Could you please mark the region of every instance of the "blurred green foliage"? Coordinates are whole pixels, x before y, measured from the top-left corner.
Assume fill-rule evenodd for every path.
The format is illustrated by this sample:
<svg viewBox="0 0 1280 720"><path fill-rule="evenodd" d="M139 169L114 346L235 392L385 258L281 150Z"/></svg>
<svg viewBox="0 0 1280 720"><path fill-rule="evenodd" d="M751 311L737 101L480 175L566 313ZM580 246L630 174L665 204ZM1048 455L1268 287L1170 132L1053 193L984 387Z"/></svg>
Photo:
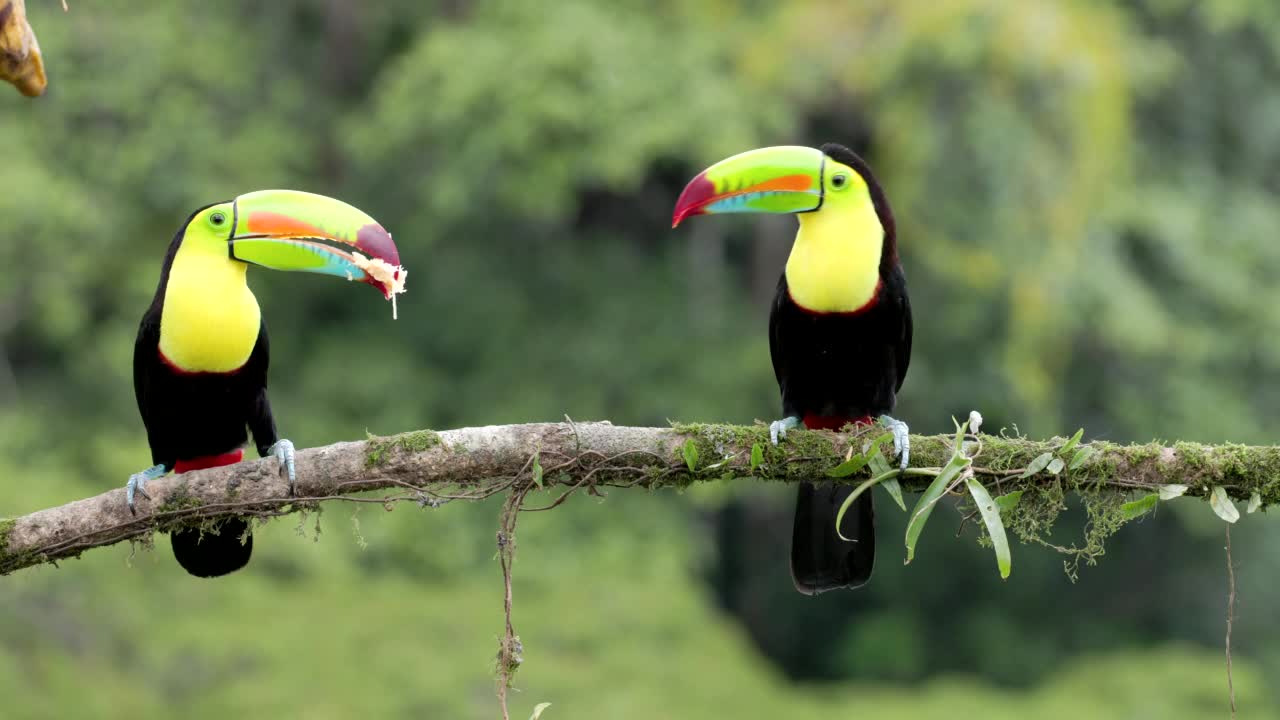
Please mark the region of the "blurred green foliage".
<svg viewBox="0 0 1280 720"><path fill-rule="evenodd" d="M1035 436L1085 431L1105 439L1273 442L1280 417L1280 245L1280 162L1280 8L1264 0L1139 0L1122 7L1090 0L733 3L476 1L148 2L33 6L51 81L38 102L0 93L0 262L0 504L0 514L18 514L112 488L149 461L130 386L131 345L170 237L191 208L258 188L288 186L342 197L391 228L412 276L396 323L376 295L319 278L250 272L273 338L272 398L283 433L301 447L405 429L557 419L752 421L779 411L763 328L793 225L781 218L700 224L669 232L670 206L685 181L709 162L752 146L843 141L867 155L893 201L916 314L915 354L898 412L920 432L945 431L971 408ZM515 715L551 700L544 718L921 716L1199 718L1224 710L1222 523L1196 501L1179 501L1117 536L1102 563L1069 585L1053 553L1015 546L1015 574L1001 584L985 551L947 537L938 513L912 566L899 566L901 514L881 502L881 565L867 590L815 599L794 595L786 574L790 492L716 486L676 496L618 492L521 519L515 618L526 648ZM493 717L492 664L501 625L501 586L493 549L496 504L387 513L331 506L300 529L288 518L263 529L251 569L213 584L183 576L164 547L136 555L120 547L0 580L0 715L16 717L214 717L238 715ZM1280 602L1280 531L1255 514L1234 535L1242 599L1237 626L1236 686L1250 717L1278 717L1279 630L1268 609Z"/></svg>

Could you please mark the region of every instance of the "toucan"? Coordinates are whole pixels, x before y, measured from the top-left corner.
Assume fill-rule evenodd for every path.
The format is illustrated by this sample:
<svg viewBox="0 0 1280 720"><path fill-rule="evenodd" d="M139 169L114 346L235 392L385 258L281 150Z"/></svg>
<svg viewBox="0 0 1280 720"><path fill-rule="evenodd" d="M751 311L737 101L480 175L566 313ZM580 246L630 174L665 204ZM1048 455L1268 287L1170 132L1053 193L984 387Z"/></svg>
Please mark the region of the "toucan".
<svg viewBox="0 0 1280 720"><path fill-rule="evenodd" d="M890 417L909 365L912 337L912 317L905 276L898 257L894 219L885 193L862 158L841 144L824 144L820 149L798 146L775 146L744 152L716 163L692 179L676 201L673 228L689 216L725 213L795 213L800 225L774 298L769 319L770 350L785 417L769 425L773 444L791 428L838 429L850 424L884 423L893 434L896 453L904 469L910 460L907 425ZM791 549L791 574L797 590L810 595L841 588L856 588L871 579L875 553L874 513L871 493L861 494L836 528L838 510L853 488L807 481L799 486Z"/></svg>
<svg viewBox="0 0 1280 720"><path fill-rule="evenodd" d="M290 190L264 190L203 207L191 214L178 230L165 255L153 301L142 317L134 349L134 386L137 403L147 434L154 466L131 476L125 489L128 507L135 512L136 493L146 497L146 483L164 475L238 463L250 431L260 456L275 455L292 493L296 475L293 443L278 436L267 392L269 349L267 329L255 297L246 282L249 264L280 270L328 274L374 285L389 299L403 290L404 273L393 238L378 222L353 206L325 196ZM232 517L205 529L181 528L170 532L173 554L187 572L198 577L220 577L246 566L251 556L252 540L246 520Z"/></svg>

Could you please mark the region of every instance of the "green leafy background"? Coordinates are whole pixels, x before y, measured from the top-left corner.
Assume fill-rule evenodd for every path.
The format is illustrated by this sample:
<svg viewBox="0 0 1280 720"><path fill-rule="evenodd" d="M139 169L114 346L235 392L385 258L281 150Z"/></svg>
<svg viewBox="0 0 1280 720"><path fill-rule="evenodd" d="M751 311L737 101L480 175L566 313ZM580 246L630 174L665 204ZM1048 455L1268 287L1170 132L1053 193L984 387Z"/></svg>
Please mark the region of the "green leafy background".
<svg viewBox="0 0 1280 720"><path fill-rule="evenodd" d="M1280 5L1264 0L1053 1L560 1L205 2L31 3L51 86L40 100L0 97L0 516L20 514L116 487L150 460L129 384L133 336L176 225L196 206L269 186L334 194L372 213L393 231L412 275L395 323L377 295L322 278L251 272L273 337L272 394L282 432L300 447L424 427L597 417L627 424L772 419L779 411L764 332L768 303L793 230L789 218L730 218L669 230L670 207L684 182L711 161L755 146L840 140L867 155L893 200L916 316L915 353L897 414L921 432L946 432L971 409L1037 438L1085 427L1087 439L1272 443L1280 432L1280 202ZM741 484L670 493L615 492L521 519L515 619L526 648L512 713L551 701L542 718L828 717L1199 718L1225 714L1223 525L1201 500L1174 500L1120 533L1073 585L1053 552L1015 544L1013 576L1004 583L950 507L938 508L910 567L901 566L904 515L880 495L880 565L866 591L803 599L786 576L790 492ZM319 518L279 520L260 530L251 569L217 583L183 576L166 549L117 547L0 579L0 717L495 717L493 666L501 625L501 582L493 545L497 504L393 512L331 505ZM1240 588L1234 685L1249 718L1280 717L1279 671L1280 526L1261 514L1244 515L1233 536ZM1077 511L1054 534L1065 542L1082 526Z"/></svg>

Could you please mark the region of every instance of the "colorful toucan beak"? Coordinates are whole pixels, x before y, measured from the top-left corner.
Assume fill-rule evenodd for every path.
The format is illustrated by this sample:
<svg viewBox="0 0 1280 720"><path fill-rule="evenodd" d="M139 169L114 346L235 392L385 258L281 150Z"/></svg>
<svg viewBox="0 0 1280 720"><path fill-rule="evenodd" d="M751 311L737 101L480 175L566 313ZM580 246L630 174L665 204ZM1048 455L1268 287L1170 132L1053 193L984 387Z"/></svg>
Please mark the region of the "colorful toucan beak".
<svg viewBox="0 0 1280 720"><path fill-rule="evenodd" d="M391 235L375 220L357 208L329 197L294 190L264 190L239 196L233 202L234 223L229 240L231 258L276 270L309 272L327 274L367 283L381 290L387 299L404 290L405 270L400 264L399 255ZM327 243L349 246L348 251Z"/></svg>
<svg viewBox="0 0 1280 720"><path fill-rule="evenodd" d="M723 160L705 170L689 182L677 201L673 216L673 229L689 216L722 213L796 213L814 211L821 207L823 200L822 176L825 156L820 150L801 146L775 146L748 151Z"/></svg>

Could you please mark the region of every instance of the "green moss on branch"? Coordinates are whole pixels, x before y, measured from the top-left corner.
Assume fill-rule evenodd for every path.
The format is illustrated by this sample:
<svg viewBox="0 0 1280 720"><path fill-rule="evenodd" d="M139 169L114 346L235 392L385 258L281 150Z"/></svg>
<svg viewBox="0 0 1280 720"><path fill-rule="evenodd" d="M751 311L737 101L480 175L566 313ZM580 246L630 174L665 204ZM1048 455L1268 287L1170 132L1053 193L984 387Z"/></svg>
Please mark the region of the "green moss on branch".
<svg viewBox="0 0 1280 720"><path fill-rule="evenodd" d="M14 519L5 519L0 519L0 561L6 556L7 552L9 537L17 523Z"/></svg>
<svg viewBox="0 0 1280 720"><path fill-rule="evenodd" d="M369 436L366 442L366 467L377 467L385 464L389 458L389 454L393 452L421 452L443 444L441 437L437 432L429 430L419 430L386 437Z"/></svg>
<svg viewBox="0 0 1280 720"><path fill-rule="evenodd" d="M1077 445L1068 455L1088 447L1093 456L1080 467L1051 477L1043 474L1014 484L1023 485L1063 480L1070 490L1095 487L1121 493L1172 483L1189 485L1192 495L1206 495L1213 486L1223 486L1234 499L1244 500L1257 491L1266 505L1280 503L1280 446L1206 445L1180 441L1169 447L1159 443L1123 445L1101 441ZM760 444L765 462L753 475L762 479L789 481L825 476L825 472L842 462L851 444L857 452L885 430L877 426L848 428L849 432L791 430L776 447L770 442L767 425L746 426L708 423L673 423L672 432L695 441L700 469L727 459L737 469L748 466L752 445ZM981 434L981 451L973 460L980 474L995 476L1026 467L1042 453L1057 453L1068 441L1061 436L1042 441ZM943 467L953 454L951 435L926 436L911 435L911 466L915 467ZM920 490L929 483L929 478L904 478L905 489ZM880 447L886 459L891 459L892 447L887 442ZM850 483L865 479L865 472L844 479ZM679 457L682 439L668 447ZM696 471L692 480L702 479Z"/></svg>
<svg viewBox="0 0 1280 720"><path fill-rule="evenodd" d="M0 519L0 575L7 573L12 568L18 568L38 564L43 554L29 551L15 552L11 549L11 540L17 524L17 519Z"/></svg>

